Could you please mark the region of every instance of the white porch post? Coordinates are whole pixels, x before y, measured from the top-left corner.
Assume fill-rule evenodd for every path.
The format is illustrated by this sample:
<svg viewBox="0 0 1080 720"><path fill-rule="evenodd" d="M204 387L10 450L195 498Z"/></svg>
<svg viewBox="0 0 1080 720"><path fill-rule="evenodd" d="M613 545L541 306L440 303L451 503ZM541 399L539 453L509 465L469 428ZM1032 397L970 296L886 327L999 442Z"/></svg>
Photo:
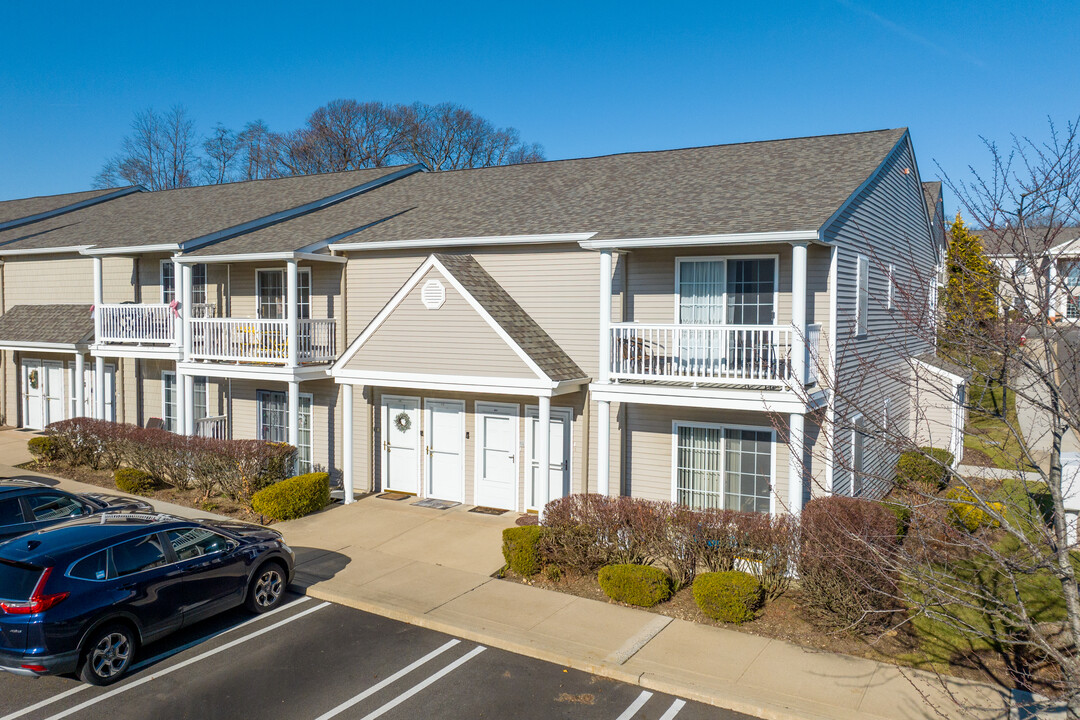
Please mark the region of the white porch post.
<svg viewBox="0 0 1080 720"><path fill-rule="evenodd" d="M181 273L177 277L179 284L179 291L175 294L181 305L181 312L183 359L190 360L192 348L192 334L190 330L192 315L193 287L192 278L193 270L190 264L185 263L181 266Z"/></svg>
<svg viewBox="0 0 1080 720"><path fill-rule="evenodd" d="M288 382L288 443L298 450L299 436L299 382L294 380ZM293 472L296 474L298 466L298 452L297 455L297 462L294 466Z"/></svg>
<svg viewBox="0 0 1080 720"><path fill-rule="evenodd" d="M105 375L104 358L98 355L95 359L94 388L94 401L93 419L106 420L105 385Z"/></svg>
<svg viewBox="0 0 1080 720"><path fill-rule="evenodd" d="M288 367L293 368L298 367L298 342L299 338L298 325L298 265L296 259L287 260L287 299L286 306Z"/></svg>
<svg viewBox="0 0 1080 720"><path fill-rule="evenodd" d="M78 352L75 357L75 377L73 381L76 407L74 417L86 417L85 400L85 358L82 352Z"/></svg>
<svg viewBox="0 0 1080 720"><path fill-rule="evenodd" d="M173 263L173 270L174 286L173 291L174 299L181 303L185 306L181 308L181 313L174 318L174 346L181 348L188 348L185 339L186 335L184 321L184 312L186 311L190 314L190 309L186 308L183 298L181 292L181 282L183 271L183 267L178 259L174 258ZM188 359L185 353L184 360Z"/></svg>
<svg viewBox="0 0 1080 720"><path fill-rule="evenodd" d="M103 303L103 276L102 259L99 255L92 258L93 280L94 325L94 344L100 343L101 331L101 314L100 307Z"/></svg>
<svg viewBox="0 0 1080 720"><path fill-rule="evenodd" d="M597 492L602 495L610 495L610 441L611 419L610 400L598 400L597 473Z"/></svg>
<svg viewBox="0 0 1080 720"><path fill-rule="evenodd" d="M804 452L804 415L800 413L791 413L789 417L789 455L788 502L790 514L797 515L802 511L803 496L804 464L803 460Z"/></svg>
<svg viewBox="0 0 1080 720"><path fill-rule="evenodd" d="M543 508L550 499L550 436L551 398L547 396L539 396L539 403L537 435L535 442L538 468L538 479L542 489L540 515L542 520L543 514Z"/></svg>
<svg viewBox="0 0 1080 720"><path fill-rule="evenodd" d="M183 410L182 415L184 419L182 426L181 424L183 434L191 436L195 434L195 415L194 411L195 393L195 388L194 377L186 374L182 375L178 372L177 379L183 378L183 389L182 402Z"/></svg>
<svg viewBox="0 0 1080 720"><path fill-rule="evenodd" d="M792 247L792 298L791 302L792 314L792 373L793 381L800 389L805 386L807 379L807 364L806 341L807 324L806 311L807 277L807 243L794 243Z"/></svg>
<svg viewBox="0 0 1080 720"><path fill-rule="evenodd" d="M611 250L605 249L600 252L600 278L599 293L600 297L599 348L599 382L606 383L610 381L611 359L611 321L612 303L611 299L612 257Z"/></svg>
<svg viewBox="0 0 1080 720"><path fill-rule="evenodd" d="M187 427L187 402L186 383L187 377L179 372L179 368L176 366L174 375L175 379L175 385L174 389L175 395L176 415L175 432L178 434L185 434Z"/></svg>
<svg viewBox="0 0 1080 720"><path fill-rule="evenodd" d="M343 397L343 420L342 424L343 432L343 461L342 465L343 477L342 481L344 494L344 504L354 503L353 468L353 446L354 442L353 421L353 386L345 383L342 387Z"/></svg>

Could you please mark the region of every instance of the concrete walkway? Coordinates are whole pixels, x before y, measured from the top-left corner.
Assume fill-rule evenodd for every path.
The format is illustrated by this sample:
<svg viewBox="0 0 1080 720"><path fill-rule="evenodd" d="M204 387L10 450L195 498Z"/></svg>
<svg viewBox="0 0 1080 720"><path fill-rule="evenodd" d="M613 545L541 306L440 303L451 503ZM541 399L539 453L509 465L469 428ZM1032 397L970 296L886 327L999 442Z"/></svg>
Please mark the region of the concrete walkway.
<svg viewBox="0 0 1080 720"><path fill-rule="evenodd" d="M1046 413L1040 410L1023 397L1014 394L1018 425L1037 462L1042 466L1048 461L1051 447L1050 423ZM1045 387L1041 383L1035 382L1029 376L1020 378L1017 385L1033 395L1041 403L1049 405L1049 398ZM1062 440L1062 453L1080 453L1080 437L1075 430L1066 433Z"/></svg>

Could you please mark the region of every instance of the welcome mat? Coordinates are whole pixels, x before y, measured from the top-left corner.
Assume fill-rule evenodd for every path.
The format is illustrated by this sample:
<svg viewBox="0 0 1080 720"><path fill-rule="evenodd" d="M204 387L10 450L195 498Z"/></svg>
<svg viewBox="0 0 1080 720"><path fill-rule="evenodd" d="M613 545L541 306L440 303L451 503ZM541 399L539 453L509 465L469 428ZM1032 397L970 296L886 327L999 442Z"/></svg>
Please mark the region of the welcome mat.
<svg viewBox="0 0 1080 720"><path fill-rule="evenodd" d="M396 501L400 501L408 499L414 496L404 493L391 492L388 492L377 495L377 498L391 500Z"/></svg>
<svg viewBox="0 0 1080 720"><path fill-rule="evenodd" d="M425 499L411 504L415 506L430 508L441 510L446 510L452 508L461 504L462 503L435 499Z"/></svg>
<svg viewBox="0 0 1080 720"><path fill-rule="evenodd" d="M496 516L505 514L508 511L489 507L477 506L470 509L468 512L470 512L488 515L492 515Z"/></svg>

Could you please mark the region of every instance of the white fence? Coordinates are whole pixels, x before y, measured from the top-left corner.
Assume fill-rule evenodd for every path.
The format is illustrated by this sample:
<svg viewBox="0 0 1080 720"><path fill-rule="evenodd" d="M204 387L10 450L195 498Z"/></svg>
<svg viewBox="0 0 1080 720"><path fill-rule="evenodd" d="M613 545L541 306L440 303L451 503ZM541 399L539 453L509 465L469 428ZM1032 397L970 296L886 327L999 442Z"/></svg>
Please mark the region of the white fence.
<svg viewBox="0 0 1080 720"><path fill-rule="evenodd" d="M132 304L102 304L95 307L97 334L95 341L99 343L128 343L171 344L175 341L176 316L167 304Z"/></svg>
<svg viewBox="0 0 1080 720"><path fill-rule="evenodd" d="M212 416L196 419L194 428L196 436L220 439L227 439L227 416L223 415Z"/></svg>
<svg viewBox="0 0 1080 720"><path fill-rule="evenodd" d="M288 361L288 323L284 320L211 318L192 318L191 323L191 359L209 361L284 363ZM335 357L335 321L331 319L313 320L298 320L298 361L303 363L332 361Z"/></svg>

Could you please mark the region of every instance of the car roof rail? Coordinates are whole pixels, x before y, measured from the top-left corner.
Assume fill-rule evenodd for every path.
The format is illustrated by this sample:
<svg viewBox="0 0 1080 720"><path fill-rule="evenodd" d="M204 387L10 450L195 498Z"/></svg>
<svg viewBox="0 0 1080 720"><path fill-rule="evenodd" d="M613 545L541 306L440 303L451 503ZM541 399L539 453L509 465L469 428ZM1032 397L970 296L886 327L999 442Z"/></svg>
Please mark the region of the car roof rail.
<svg viewBox="0 0 1080 720"><path fill-rule="evenodd" d="M182 518L165 513L114 512L106 512L96 515L100 519L100 523L104 524L109 521L128 520L141 520L155 522L159 522L176 521Z"/></svg>

